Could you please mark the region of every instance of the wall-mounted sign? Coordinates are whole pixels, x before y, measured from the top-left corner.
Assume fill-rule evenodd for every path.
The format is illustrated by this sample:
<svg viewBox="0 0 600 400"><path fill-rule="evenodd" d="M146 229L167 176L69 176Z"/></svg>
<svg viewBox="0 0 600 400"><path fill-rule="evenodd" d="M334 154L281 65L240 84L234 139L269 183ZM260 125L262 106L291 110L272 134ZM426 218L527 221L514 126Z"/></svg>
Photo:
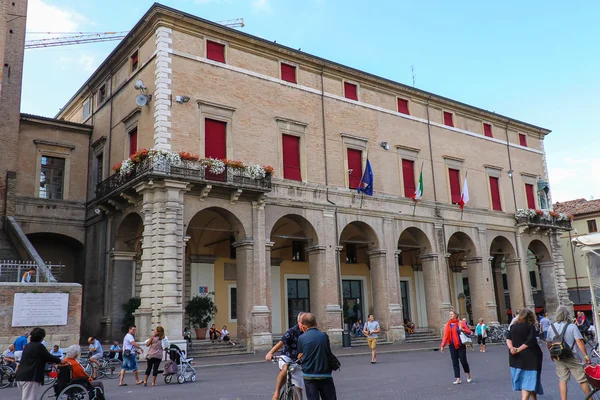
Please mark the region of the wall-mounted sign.
<svg viewBox="0 0 600 400"><path fill-rule="evenodd" d="M12 327L56 326L59 325L67 325L68 315L69 293L15 293L12 320Z"/></svg>

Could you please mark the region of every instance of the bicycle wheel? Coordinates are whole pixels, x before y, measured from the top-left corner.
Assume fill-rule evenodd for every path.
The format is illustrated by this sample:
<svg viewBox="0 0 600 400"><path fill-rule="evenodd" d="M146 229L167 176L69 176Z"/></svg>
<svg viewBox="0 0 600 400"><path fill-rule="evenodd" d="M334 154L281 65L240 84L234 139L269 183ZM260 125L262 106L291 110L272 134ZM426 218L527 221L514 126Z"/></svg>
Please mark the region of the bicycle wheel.
<svg viewBox="0 0 600 400"><path fill-rule="evenodd" d="M89 400L89 395L87 389L81 385L77 384L72 384L74 385L70 385L62 391L56 399L59 400Z"/></svg>
<svg viewBox="0 0 600 400"><path fill-rule="evenodd" d="M294 386L288 387L286 384L282 390L279 397L279 400L302 400L302 396L300 391L298 387Z"/></svg>
<svg viewBox="0 0 600 400"><path fill-rule="evenodd" d="M11 367L10 367L6 365L0 365L0 388L5 388L11 386L14 382L15 373L14 372Z"/></svg>
<svg viewBox="0 0 600 400"><path fill-rule="evenodd" d="M103 365L102 372L107 378L112 379L116 379L120 374L122 365L120 361L116 359L111 359Z"/></svg>
<svg viewBox="0 0 600 400"><path fill-rule="evenodd" d="M53 365L50 371L46 372L44 375L44 381L43 385L53 385L57 379L58 373L56 366Z"/></svg>
<svg viewBox="0 0 600 400"><path fill-rule="evenodd" d="M587 400L599 400L600 398L600 389L594 388L593 388L592 392L584 399Z"/></svg>
<svg viewBox="0 0 600 400"><path fill-rule="evenodd" d="M54 386L49 386L42 394L39 399L42 400L56 400L56 394L54 390Z"/></svg>

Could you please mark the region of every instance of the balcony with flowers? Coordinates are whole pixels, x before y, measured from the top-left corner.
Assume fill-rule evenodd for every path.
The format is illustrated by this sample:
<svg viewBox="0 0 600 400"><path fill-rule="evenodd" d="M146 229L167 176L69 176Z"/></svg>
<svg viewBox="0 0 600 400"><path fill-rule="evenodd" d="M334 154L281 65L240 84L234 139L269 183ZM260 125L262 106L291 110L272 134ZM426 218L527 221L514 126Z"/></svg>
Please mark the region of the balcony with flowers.
<svg viewBox="0 0 600 400"><path fill-rule="evenodd" d="M569 214L554 212L554 211L534 209L518 209L514 216L518 225L526 225L530 228L543 229L551 229L572 230L572 224L573 216Z"/></svg>
<svg viewBox="0 0 600 400"><path fill-rule="evenodd" d="M183 180L203 186L205 194L214 186L230 192L240 193L246 191L260 194L271 191L271 179L273 172L273 167L248 164L238 161L214 159L210 158L202 159L197 155L189 152L176 152L153 149L141 149L129 158L112 167L114 174L96 186L96 200L101 201L133 187L137 183L144 180L165 178Z"/></svg>

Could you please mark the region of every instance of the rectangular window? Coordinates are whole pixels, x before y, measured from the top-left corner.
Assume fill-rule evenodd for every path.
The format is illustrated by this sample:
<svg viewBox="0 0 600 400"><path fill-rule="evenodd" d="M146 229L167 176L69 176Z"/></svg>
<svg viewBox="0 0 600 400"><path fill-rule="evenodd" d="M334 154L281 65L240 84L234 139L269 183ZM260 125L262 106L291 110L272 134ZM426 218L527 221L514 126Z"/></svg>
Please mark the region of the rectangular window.
<svg viewBox="0 0 600 400"><path fill-rule="evenodd" d="M106 84L105 82L98 90L98 105L102 104L106 99L106 94L107 96L106 89Z"/></svg>
<svg viewBox="0 0 600 400"><path fill-rule="evenodd" d="M346 98L354 100L358 100L357 87L357 85L348 82L344 82L344 94L345 98Z"/></svg>
<svg viewBox="0 0 600 400"><path fill-rule="evenodd" d="M352 243L346 243L346 263L349 264L356 264L357 262L357 249L356 244Z"/></svg>
<svg viewBox="0 0 600 400"><path fill-rule="evenodd" d="M459 178L460 174L459 170L449 168L449 177L451 197L451 202L454 204L458 204L461 199L461 191Z"/></svg>
<svg viewBox="0 0 600 400"><path fill-rule="evenodd" d="M307 260L306 259L305 242L303 241L292 241L292 261L302 262Z"/></svg>
<svg viewBox="0 0 600 400"><path fill-rule="evenodd" d="M404 197L411 197L415 192L416 188L415 184L414 165L414 161L402 159L402 169L404 189Z"/></svg>
<svg viewBox="0 0 600 400"><path fill-rule="evenodd" d="M537 281L536 272L534 271L529 271L530 281L531 287L536 288L537 288Z"/></svg>
<svg viewBox="0 0 600 400"><path fill-rule="evenodd" d="M297 83L296 78L296 67L288 64L282 63L281 64L281 79L285 81L293 83Z"/></svg>
<svg viewBox="0 0 600 400"><path fill-rule="evenodd" d="M205 158L222 159L226 159L226 132L227 124L226 122L209 119L205 119Z"/></svg>
<svg viewBox="0 0 600 400"><path fill-rule="evenodd" d="M409 115L409 101L406 99L398 98L397 105L399 114L400 113L401 113Z"/></svg>
<svg viewBox="0 0 600 400"><path fill-rule="evenodd" d="M129 154L130 156L136 153L137 151L138 136L138 132L137 127L134 127L129 133Z"/></svg>
<svg viewBox="0 0 600 400"><path fill-rule="evenodd" d="M225 63L225 45L211 41L207 40L206 44L207 46L207 58L211 60L220 62Z"/></svg>
<svg viewBox="0 0 600 400"><path fill-rule="evenodd" d="M288 179L292 180L301 181L300 156L300 138L296 136L288 135L283 134L282 138L283 158L283 169L284 179Z"/></svg>
<svg viewBox="0 0 600 400"><path fill-rule="evenodd" d="M484 130L484 135L487 137L493 138L492 129L492 125L487 123L485 123L483 124Z"/></svg>
<svg viewBox="0 0 600 400"><path fill-rule="evenodd" d="M230 299L230 315L229 319L232 320L237 320L237 288L235 287L230 287L230 291L229 295Z"/></svg>
<svg viewBox="0 0 600 400"><path fill-rule="evenodd" d="M88 99L83 105L83 118L84 120L88 118L90 114L90 109L91 101Z"/></svg>
<svg viewBox="0 0 600 400"><path fill-rule="evenodd" d="M526 184L525 187L526 188L527 206L530 209L534 209L536 208L535 201L534 192L534 188L532 184Z"/></svg>
<svg viewBox="0 0 600 400"><path fill-rule="evenodd" d="M102 182L103 178L103 153L101 153L96 156L96 184Z"/></svg>
<svg viewBox="0 0 600 400"><path fill-rule="evenodd" d="M525 134L519 134L519 142L521 146L527 147L527 138Z"/></svg>
<svg viewBox="0 0 600 400"><path fill-rule="evenodd" d="M454 127L453 118L453 114L449 112L444 111L443 113L443 117L444 123L446 126Z"/></svg>
<svg viewBox="0 0 600 400"><path fill-rule="evenodd" d="M65 168L65 159L56 157L42 156L39 197L47 199L63 199L64 172Z"/></svg>
<svg viewBox="0 0 600 400"><path fill-rule="evenodd" d="M588 232L591 233L597 232L597 227L596 220L588 220L587 222L588 228Z"/></svg>
<svg viewBox="0 0 600 400"><path fill-rule="evenodd" d="M490 188L492 203L492 209L498 211L502 211L502 209L499 190L499 178L495 177L489 177Z"/></svg>
<svg viewBox="0 0 600 400"><path fill-rule="evenodd" d="M131 56L130 58L131 72L133 72L138 69L139 64L138 55L138 51L135 51Z"/></svg>
<svg viewBox="0 0 600 400"><path fill-rule="evenodd" d="M502 280L503 288L504 290L508 290L508 285L507 274L503 273L505 274L502 274Z"/></svg>
<svg viewBox="0 0 600 400"><path fill-rule="evenodd" d="M354 189L359 188L362 177L362 151L354 149L348 149L347 152L348 164L349 186L350 189Z"/></svg>

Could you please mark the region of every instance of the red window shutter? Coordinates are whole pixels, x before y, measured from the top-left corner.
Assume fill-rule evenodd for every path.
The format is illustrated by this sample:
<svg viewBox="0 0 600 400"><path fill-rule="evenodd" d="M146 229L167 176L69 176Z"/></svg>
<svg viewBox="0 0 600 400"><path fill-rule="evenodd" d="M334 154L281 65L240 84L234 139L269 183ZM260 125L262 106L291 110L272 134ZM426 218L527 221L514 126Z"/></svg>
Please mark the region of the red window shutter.
<svg viewBox="0 0 600 400"><path fill-rule="evenodd" d="M453 169L449 169L449 176L451 196L451 203L455 204L459 203L461 199L461 191L459 179L460 174L459 170Z"/></svg>
<svg viewBox="0 0 600 400"><path fill-rule="evenodd" d="M535 204L534 189L532 184L526 184L525 187L526 189L527 205L529 209L534 209L536 208Z"/></svg>
<svg viewBox="0 0 600 400"><path fill-rule="evenodd" d="M519 141L521 146L527 147L527 140L526 135L522 134L519 134Z"/></svg>
<svg viewBox="0 0 600 400"><path fill-rule="evenodd" d="M493 137L492 131L492 127L491 124L484 123L484 135L491 138Z"/></svg>
<svg viewBox="0 0 600 400"><path fill-rule="evenodd" d="M502 211L502 209L499 190L499 179L496 177L489 177L490 187L491 196L492 202L492 209L498 211Z"/></svg>
<svg viewBox="0 0 600 400"><path fill-rule="evenodd" d="M409 110L408 106L409 104L408 100L404 99L398 98L398 112L409 115Z"/></svg>
<svg viewBox="0 0 600 400"><path fill-rule="evenodd" d="M443 114L444 124L448 126L454 127L453 120L453 114L449 112L444 111Z"/></svg>
<svg viewBox="0 0 600 400"><path fill-rule="evenodd" d="M205 119L205 158L224 159L226 158L226 122L218 121L209 119Z"/></svg>
<svg viewBox="0 0 600 400"><path fill-rule="evenodd" d="M354 100L358 100L357 89L357 85L351 83L345 82L344 83L344 94L346 98Z"/></svg>
<svg viewBox="0 0 600 400"><path fill-rule="evenodd" d="M137 127L136 127L129 132L129 154L132 155L136 153L137 151Z"/></svg>
<svg viewBox="0 0 600 400"><path fill-rule="evenodd" d="M412 160L408 160L402 159L402 169L404 189L404 197L410 197L414 194L416 190L414 170L414 163Z"/></svg>
<svg viewBox="0 0 600 400"><path fill-rule="evenodd" d="M207 58L211 60L220 62L225 63L225 45L211 41L207 41Z"/></svg>
<svg viewBox="0 0 600 400"><path fill-rule="evenodd" d="M285 81L293 83L297 83L296 78L296 67L288 64L282 63L281 64L281 79Z"/></svg>
<svg viewBox="0 0 600 400"><path fill-rule="evenodd" d="M138 52L136 51L131 57L131 70L134 71L138 68Z"/></svg>
<svg viewBox="0 0 600 400"><path fill-rule="evenodd" d="M300 147L299 149L300 138L295 136L287 135L283 135L282 139L283 149L283 169L284 179L287 179L301 181L300 156Z"/></svg>
<svg viewBox="0 0 600 400"><path fill-rule="evenodd" d="M354 189L359 188L362 177L362 151L353 149L348 149L347 156L348 160L349 184L349 188Z"/></svg>

